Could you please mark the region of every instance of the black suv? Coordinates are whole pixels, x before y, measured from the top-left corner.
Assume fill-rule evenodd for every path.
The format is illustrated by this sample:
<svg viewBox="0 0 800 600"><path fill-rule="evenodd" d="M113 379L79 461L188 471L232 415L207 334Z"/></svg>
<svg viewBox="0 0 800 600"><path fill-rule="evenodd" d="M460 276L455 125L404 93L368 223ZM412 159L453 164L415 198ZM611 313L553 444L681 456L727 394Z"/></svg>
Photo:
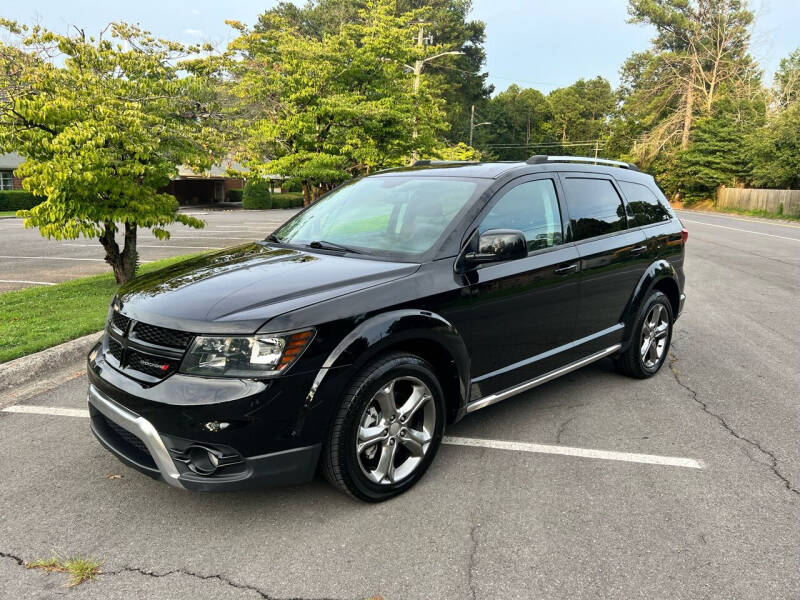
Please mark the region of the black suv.
<svg viewBox="0 0 800 600"><path fill-rule="evenodd" d="M311 480L318 466L335 487L365 501L381 501L404 491L420 479L435 456L447 423L600 359L611 356L622 373L643 379L657 373L667 356L673 324L683 306L685 230L652 178L628 163L571 157L535 156L522 163L439 163L427 161L347 182L295 216L264 240L204 255L143 276L121 288L110 309L104 340L89 353L89 401L92 429L100 442L126 464L177 487L208 492Z"/></svg>

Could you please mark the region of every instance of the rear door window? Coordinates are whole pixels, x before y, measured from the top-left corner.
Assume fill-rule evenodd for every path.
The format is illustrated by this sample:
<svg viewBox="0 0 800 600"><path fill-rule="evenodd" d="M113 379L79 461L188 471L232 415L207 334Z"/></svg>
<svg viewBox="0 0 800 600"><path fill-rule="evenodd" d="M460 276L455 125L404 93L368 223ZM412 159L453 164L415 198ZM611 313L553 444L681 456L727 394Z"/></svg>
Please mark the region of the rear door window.
<svg viewBox="0 0 800 600"><path fill-rule="evenodd" d="M627 229L627 220L622 200L611 182L606 179L570 177L565 177L564 183L574 241L578 241Z"/></svg>
<svg viewBox="0 0 800 600"><path fill-rule="evenodd" d="M632 220L632 226L639 226L652 224L670 220L670 215L666 207L662 204L654 193L645 185L630 182L620 181L619 185L626 197L628 205L628 213Z"/></svg>

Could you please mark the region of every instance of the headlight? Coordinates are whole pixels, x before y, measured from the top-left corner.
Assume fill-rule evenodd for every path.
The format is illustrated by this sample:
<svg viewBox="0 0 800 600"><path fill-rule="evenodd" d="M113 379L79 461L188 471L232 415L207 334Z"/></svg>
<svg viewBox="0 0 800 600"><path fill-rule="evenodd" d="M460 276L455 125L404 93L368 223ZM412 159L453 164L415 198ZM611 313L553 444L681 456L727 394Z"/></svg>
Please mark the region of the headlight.
<svg viewBox="0 0 800 600"><path fill-rule="evenodd" d="M181 365L180 371L186 374L248 378L253 378L276 375L284 371L296 360L314 336L314 330L307 330L301 332L283 335L259 335L248 337L214 336L199 336L195 338Z"/></svg>

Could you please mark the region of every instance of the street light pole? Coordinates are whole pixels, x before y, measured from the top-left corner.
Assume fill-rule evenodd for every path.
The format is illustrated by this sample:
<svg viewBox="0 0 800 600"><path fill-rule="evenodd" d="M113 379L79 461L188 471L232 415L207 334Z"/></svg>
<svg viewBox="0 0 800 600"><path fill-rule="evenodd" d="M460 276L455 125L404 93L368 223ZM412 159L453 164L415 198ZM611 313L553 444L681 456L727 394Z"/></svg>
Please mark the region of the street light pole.
<svg viewBox="0 0 800 600"><path fill-rule="evenodd" d="M483 122L476 124L474 123L475 105L471 105L470 130L469 141L469 145L472 146L473 144L473 140L474 128L478 127L491 124L491 122Z"/></svg>

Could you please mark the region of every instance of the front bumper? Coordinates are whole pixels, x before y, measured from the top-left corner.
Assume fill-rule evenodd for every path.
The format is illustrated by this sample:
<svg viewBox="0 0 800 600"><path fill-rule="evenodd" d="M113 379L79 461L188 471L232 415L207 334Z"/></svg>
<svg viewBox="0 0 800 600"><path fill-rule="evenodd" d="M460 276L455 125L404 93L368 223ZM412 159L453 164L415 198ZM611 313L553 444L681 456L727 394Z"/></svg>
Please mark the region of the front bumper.
<svg viewBox="0 0 800 600"><path fill-rule="evenodd" d="M214 447L222 456L230 461L220 472L209 475L201 475L191 469L186 458L186 449L192 447L213 447L209 444L161 434L150 421L115 401L90 383L88 395L92 431L101 444L124 463L152 477L162 480L175 487L196 491L226 491L259 488L276 485L291 485L308 481L313 477L321 449L319 443L256 456L243 457L230 447Z"/></svg>

